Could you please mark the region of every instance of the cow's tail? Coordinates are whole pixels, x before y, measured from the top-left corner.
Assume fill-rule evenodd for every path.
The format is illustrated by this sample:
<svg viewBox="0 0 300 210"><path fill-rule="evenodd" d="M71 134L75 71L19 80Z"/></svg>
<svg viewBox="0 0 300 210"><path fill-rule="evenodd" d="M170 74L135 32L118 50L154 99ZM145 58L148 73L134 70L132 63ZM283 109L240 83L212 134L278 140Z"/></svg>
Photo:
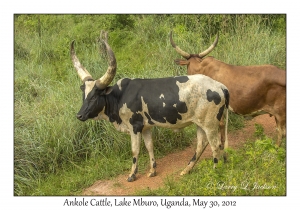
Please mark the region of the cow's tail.
<svg viewBox="0 0 300 210"><path fill-rule="evenodd" d="M223 89L224 94L225 98L226 114L225 130L225 143L224 148L227 149L228 147L228 137L227 135L228 127L229 111L228 112L229 108L229 102L230 98L228 89Z"/></svg>
<svg viewBox="0 0 300 210"><path fill-rule="evenodd" d="M226 109L226 115L225 130L225 141L224 148L227 149L228 147L228 139L227 134L228 126L228 122L229 114L228 116L229 110L228 112L229 108L227 106Z"/></svg>

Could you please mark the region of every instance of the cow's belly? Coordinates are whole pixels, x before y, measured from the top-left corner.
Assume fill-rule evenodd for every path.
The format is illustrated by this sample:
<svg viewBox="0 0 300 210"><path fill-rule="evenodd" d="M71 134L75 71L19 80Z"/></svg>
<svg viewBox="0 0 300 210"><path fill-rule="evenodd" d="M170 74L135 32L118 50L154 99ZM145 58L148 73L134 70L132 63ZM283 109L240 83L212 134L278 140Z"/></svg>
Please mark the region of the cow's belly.
<svg viewBox="0 0 300 210"><path fill-rule="evenodd" d="M240 110L234 109L230 106L229 105L229 110L237 114L242 115L247 118L252 118L260 115L267 114L268 112L264 110L256 110L250 111Z"/></svg>
<svg viewBox="0 0 300 210"><path fill-rule="evenodd" d="M147 122L145 122L144 127L145 129L153 127L159 127L171 129L176 132L177 131L178 131L194 123L192 121L188 121L176 120L178 121L174 124L168 123L169 122L164 123L156 122L152 122L155 124L150 124Z"/></svg>

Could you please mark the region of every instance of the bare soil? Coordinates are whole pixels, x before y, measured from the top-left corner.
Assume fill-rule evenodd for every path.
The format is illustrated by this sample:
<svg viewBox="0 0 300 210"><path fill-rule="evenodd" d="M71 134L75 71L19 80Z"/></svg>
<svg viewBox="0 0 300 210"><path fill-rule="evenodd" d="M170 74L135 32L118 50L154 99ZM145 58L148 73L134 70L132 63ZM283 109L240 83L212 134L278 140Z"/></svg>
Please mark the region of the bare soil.
<svg viewBox="0 0 300 210"><path fill-rule="evenodd" d="M181 151L170 154L160 159L156 159L157 165L157 175L154 177L147 177L148 170L142 173L137 173L137 180L133 182L127 182L127 178L129 173L119 175L119 176L113 179L107 180L102 180L96 181L93 185L88 188L83 190L82 195L115 195L120 196L133 195L136 190L147 189L156 189L162 186L164 181L167 176L171 176L176 179L180 178L180 173L185 167L190 159L191 159L195 152L195 145L192 145ZM236 149L240 147L248 140L255 140L254 134L255 128L255 123L262 125L264 129L264 133L269 137L276 138L276 126L274 117L271 117L267 114L261 115L245 122L245 127L241 130L230 132L228 134L229 144L229 148ZM212 157L211 147L207 146L200 159Z"/></svg>

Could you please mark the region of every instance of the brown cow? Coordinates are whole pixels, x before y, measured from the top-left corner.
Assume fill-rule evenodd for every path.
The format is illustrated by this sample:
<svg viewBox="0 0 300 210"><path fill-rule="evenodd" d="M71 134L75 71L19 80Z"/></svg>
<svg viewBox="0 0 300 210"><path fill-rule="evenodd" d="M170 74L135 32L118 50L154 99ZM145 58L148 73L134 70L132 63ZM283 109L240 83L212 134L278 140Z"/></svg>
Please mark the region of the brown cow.
<svg viewBox="0 0 300 210"><path fill-rule="evenodd" d="M280 146L282 138L286 136L286 71L280 69L275 66L271 65L241 66L230 65L220 61L211 56L204 58L207 55L214 49L218 42L218 34L213 44L206 50L198 54L190 54L180 49L173 41L171 31L170 36L170 42L177 52L187 60L176 59L175 63L179 65L187 65L187 72L189 75L198 74L202 74L220 82L227 86L230 93L230 110L238 114L254 117L263 114L268 113L274 116L276 121L278 136L277 141L277 145ZM220 124L222 143L224 140L224 124L222 121Z"/></svg>

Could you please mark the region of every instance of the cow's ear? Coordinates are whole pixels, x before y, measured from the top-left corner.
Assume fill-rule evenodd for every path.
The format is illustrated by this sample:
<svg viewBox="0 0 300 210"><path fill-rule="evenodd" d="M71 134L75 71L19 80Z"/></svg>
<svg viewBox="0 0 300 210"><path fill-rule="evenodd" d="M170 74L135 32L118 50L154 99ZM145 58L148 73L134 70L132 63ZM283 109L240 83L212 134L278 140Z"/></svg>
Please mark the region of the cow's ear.
<svg viewBox="0 0 300 210"><path fill-rule="evenodd" d="M180 66L187 65L189 64L189 61L187 60L177 59L173 61L178 65L182 65Z"/></svg>
<svg viewBox="0 0 300 210"><path fill-rule="evenodd" d="M80 86L80 88L83 92L85 89L85 85L84 84Z"/></svg>
<svg viewBox="0 0 300 210"><path fill-rule="evenodd" d="M105 95L107 95L111 93L113 89L110 85L109 87L106 87L105 91Z"/></svg>

